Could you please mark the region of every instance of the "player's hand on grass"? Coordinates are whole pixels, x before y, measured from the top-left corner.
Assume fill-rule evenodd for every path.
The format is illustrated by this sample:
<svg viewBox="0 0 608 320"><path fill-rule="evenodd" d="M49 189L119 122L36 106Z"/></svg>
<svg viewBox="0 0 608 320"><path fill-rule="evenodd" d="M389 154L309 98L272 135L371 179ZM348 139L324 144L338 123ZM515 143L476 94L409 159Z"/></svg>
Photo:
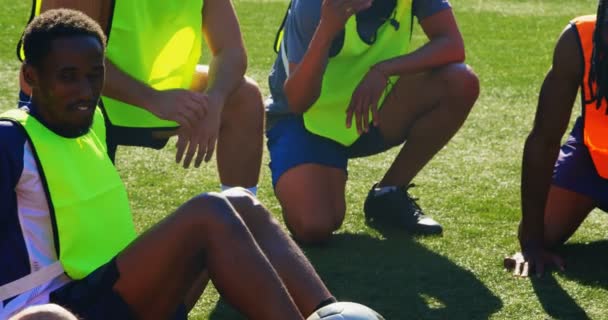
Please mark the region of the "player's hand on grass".
<svg viewBox="0 0 608 320"><path fill-rule="evenodd" d="M374 125L379 125L378 108L379 101L388 83L388 77L377 67L372 67L367 73L356 88L353 94L349 105L346 111L346 127L349 128L352 126L353 116L358 133L361 134L369 130L369 115L371 110Z"/></svg>
<svg viewBox="0 0 608 320"><path fill-rule="evenodd" d="M197 127L206 115L205 97L204 94L183 89L170 89L172 90L156 91L153 97L149 97L151 102L147 108L151 112L161 119L175 121L186 131L190 131Z"/></svg>
<svg viewBox="0 0 608 320"><path fill-rule="evenodd" d="M344 28L347 20L354 14L370 7L372 3L372 0L324 0L322 5L321 12L320 27L324 28L331 35L335 35Z"/></svg>
<svg viewBox="0 0 608 320"><path fill-rule="evenodd" d="M179 128L178 133L176 160L177 164L183 161L183 167L188 169L194 158L194 166L198 168L204 159L205 162L210 161L214 152L219 134L221 119L221 113L223 105L223 101L217 97L202 93L203 97L202 105L206 111L204 118L193 129Z"/></svg>
<svg viewBox="0 0 608 320"><path fill-rule="evenodd" d="M505 257L503 262L504 266L507 271L512 271L514 276L521 277L527 277L534 273L538 276L542 276L546 267L553 266L559 267L560 271L565 271L565 265L564 261L561 257L542 248L538 249L528 250L528 252L519 252L510 257Z"/></svg>

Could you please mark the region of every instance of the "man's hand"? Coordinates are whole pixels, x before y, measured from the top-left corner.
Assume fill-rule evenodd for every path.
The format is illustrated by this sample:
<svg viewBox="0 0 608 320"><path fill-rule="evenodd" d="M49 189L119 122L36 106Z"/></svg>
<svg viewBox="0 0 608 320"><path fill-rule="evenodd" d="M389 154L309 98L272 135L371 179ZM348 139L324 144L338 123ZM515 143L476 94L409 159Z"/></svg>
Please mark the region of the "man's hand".
<svg viewBox="0 0 608 320"><path fill-rule="evenodd" d="M359 135L369 130L369 113L371 109L374 125L379 125L378 109L378 105L380 98L388 83L388 77L377 67L372 67L363 78L353 93L350 103L346 111L346 127L350 128L352 124L353 114L355 117L355 122Z"/></svg>
<svg viewBox="0 0 608 320"><path fill-rule="evenodd" d="M561 271L565 271L565 265L564 261L561 257L542 248L536 248L534 249L528 249L527 252L519 252L510 257L505 257L503 262L504 266L507 271L512 271L514 276L521 277L528 277L531 272L535 272L538 277L542 276L546 266L556 265Z"/></svg>
<svg viewBox="0 0 608 320"><path fill-rule="evenodd" d="M221 121L221 113L224 102L219 97L203 94L203 106L206 111L205 117L191 130L180 128L178 135L176 158L177 163L183 162L183 167L188 168L196 154L194 166L198 168L204 159L205 162L210 161L214 152L219 132Z"/></svg>
<svg viewBox="0 0 608 320"><path fill-rule="evenodd" d="M206 117L207 107L206 98L204 94L183 89L171 89L173 90L155 91L154 97L150 97L152 102L147 109L158 117L165 120L171 120L176 122L180 125L181 129L187 132L191 131L198 127L201 122Z"/></svg>
<svg viewBox="0 0 608 320"><path fill-rule="evenodd" d="M324 0L322 4L321 12L320 27L323 27L330 35L334 36L343 29L348 19L354 14L370 7L372 3L372 0Z"/></svg>

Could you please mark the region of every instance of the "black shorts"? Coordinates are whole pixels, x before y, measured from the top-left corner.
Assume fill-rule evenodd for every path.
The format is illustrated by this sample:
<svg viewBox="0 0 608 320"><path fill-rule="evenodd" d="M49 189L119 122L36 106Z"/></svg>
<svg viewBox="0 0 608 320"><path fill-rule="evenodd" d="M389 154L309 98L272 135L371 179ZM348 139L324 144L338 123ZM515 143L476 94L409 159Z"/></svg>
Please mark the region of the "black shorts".
<svg viewBox="0 0 608 320"><path fill-rule="evenodd" d="M91 320L105 320L109 319L118 320L132 320L136 319L127 303L123 300L121 296L113 290L113 286L120 277L115 259L97 269L86 277L80 280L73 281L54 291L50 295L50 302L60 305L69 310L82 319ZM180 320L187 319L187 310L183 304L176 311L175 315L170 319Z"/></svg>
<svg viewBox="0 0 608 320"><path fill-rule="evenodd" d="M106 129L107 135L106 140L109 156L113 163L118 145L147 147L159 150L165 147L169 139L169 138L157 138L154 133L160 131L173 131L178 128L135 128L114 126L108 121L106 116Z"/></svg>

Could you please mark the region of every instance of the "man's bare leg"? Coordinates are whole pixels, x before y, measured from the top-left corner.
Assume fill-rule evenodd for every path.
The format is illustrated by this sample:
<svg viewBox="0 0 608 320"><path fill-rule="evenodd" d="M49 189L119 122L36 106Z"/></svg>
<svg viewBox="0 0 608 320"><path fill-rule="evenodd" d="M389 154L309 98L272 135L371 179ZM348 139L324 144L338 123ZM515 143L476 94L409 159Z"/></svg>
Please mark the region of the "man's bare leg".
<svg viewBox="0 0 608 320"><path fill-rule="evenodd" d="M548 195L544 218L544 242L546 248L553 248L562 244L570 238L589 214L596 206L595 200L585 195L578 193L553 185L551 185Z"/></svg>
<svg viewBox="0 0 608 320"><path fill-rule="evenodd" d="M275 193L281 205L285 222L295 239L302 244L317 244L325 242L330 238L333 232L341 226L345 216L345 194L346 174L344 170L313 163L307 163L291 168L280 177L276 185Z"/></svg>
<svg viewBox="0 0 608 320"><path fill-rule="evenodd" d="M242 218L258 244L279 275L302 314L310 315L321 302L333 297L317 274L314 268L297 245L281 228L278 222L262 204L246 190L241 188L234 188L223 192Z"/></svg>
<svg viewBox="0 0 608 320"><path fill-rule="evenodd" d="M197 197L189 201L172 214L138 238L117 257L117 264L120 276L114 287L140 319L166 319L173 314L179 305L184 303L194 283L205 269L209 270L209 274L219 292L249 319L303 319L277 274L256 243L244 224L225 197L215 194L205 194ZM264 299L260 299L259 292L264 292Z"/></svg>
<svg viewBox="0 0 608 320"><path fill-rule="evenodd" d="M544 245L546 249L552 250L566 242L574 233L589 214L596 206L595 200L585 195L568 190L555 185L551 185L547 198L547 202L544 215ZM505 258L503 262L505 269L510 270L521 268L524 264L524 258L520 252ZM529 271L515 270L515 274L527 276Z"/></svg>
<svg viewBox="0 0 608 320"><path fill-rule="evenodd" d="M462 125L467 117L479 94L479 85L477 77L469 67L463 64L451 64L426 73L403 77L398 80L385 101L379 115L380 121L379 128L384 138L391 144L397 144L407 140L397 157L379 184L379 186L407 186L421 169L431 160L434 155L446 145Z"/></svg>
<svg viewBox="0 0 608 320"><path fill-rule="evenodd" d="M251 79L246 77L228 98L222 112L221 124L216 153L219 174L221 183L227 186L253 187L257 185L260 171L263 147L264 111L262 96L256 83ZM195 91L203 92L207 87L208 67L198 65L191 88Z"/></svg>

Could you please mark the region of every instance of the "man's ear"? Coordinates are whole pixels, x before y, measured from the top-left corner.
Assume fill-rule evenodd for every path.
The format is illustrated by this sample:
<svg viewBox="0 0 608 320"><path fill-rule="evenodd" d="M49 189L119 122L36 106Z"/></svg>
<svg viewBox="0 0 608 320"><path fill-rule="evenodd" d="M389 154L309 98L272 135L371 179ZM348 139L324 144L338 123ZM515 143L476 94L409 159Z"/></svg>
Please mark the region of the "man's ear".
<svg viewBox="0 0 608 320"><path fill-rule="evenodd" d="M24 80L31 88L37 87L38 81L37 73L35 68L31 65L26 63L23 63L21 67Z"/></svg>

